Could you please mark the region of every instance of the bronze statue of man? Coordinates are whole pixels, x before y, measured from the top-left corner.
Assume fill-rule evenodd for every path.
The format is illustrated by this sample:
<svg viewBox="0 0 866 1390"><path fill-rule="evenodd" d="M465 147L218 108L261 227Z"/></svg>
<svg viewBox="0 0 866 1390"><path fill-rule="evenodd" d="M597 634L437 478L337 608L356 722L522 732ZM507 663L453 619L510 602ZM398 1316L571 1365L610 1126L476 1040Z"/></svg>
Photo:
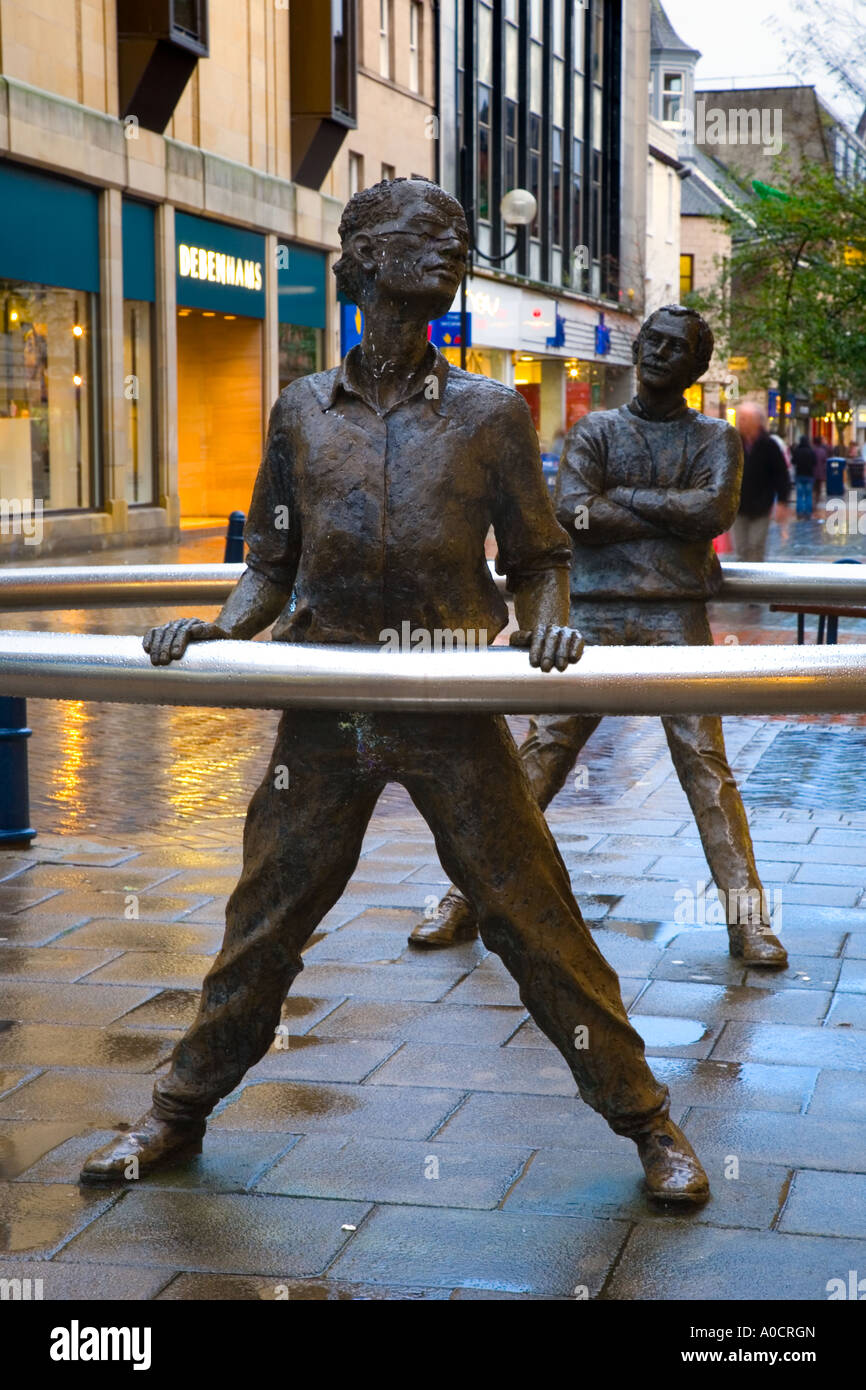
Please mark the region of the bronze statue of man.
<svg viewBox="0 0 866 1390"><path fill-rule="evenodd" d="M693 310L668 305L647 318L634 344L639 392L628 406L586 415L568 433L558 474L555 512L573 539L570 620L592 645L712 645L705 604L721 586L721 569L711 541L731 525L737 513L744 455L737 431L722 420L706 417L687 406L682 393L708 369L714 346L710 325ZM674 765L693 812L709 866L726 910L730 954L753 966L780 967L787 964L786 950L770 930L766 901L757 869L745 810L726 756L721 717L669 716L662 719ZM557 795L601 716L555 715L532 719L530 733L518 752L542 809ZM419 923L409 938L413 945L437 948L477 935L476 912L459 892L450 890L434 920Z"/></svg>
<svg viewBox="0 0 866 1390"><path fill-rule="evenodd" d="M249 566L213 624L183 619L151 631L143 642L155 665L179 659L190 641L251 637L273 623L274 641L377 644L387 630L471 630L491 640L507 623L507 610L484 561L484 538L492 524L532 666L563 670L581 655L582 638L568 623L569 539L554 518L529 412L517 392L452 367L428 341L428 322L449 309L465 269L469 235L459 203L425 180L393 180L362 191L347 203L340 228L343 256L335 268L340 290L365 311L364 337L338 368L292 382L277 400L246 526ZM366 827L385 783L401 782L433 830L441 862L478 908L481 937L513 973L528 1012L567 1059L583 1098L637 1145L651 1196L666 1201L705 1201L709 1183L691 1147L669 1116L669 1095L647 1066L643 1042L626 1017L616 975L598 950L582 919L565 869L502 717L476 714L358 713L292 709L282 715L271 764L248 809L242 876L227 905L224 943L204 983L198 1016L155 1085L152 1110L131 1130L92 1155L83 1166L82 1181L122 1180L133 1158L139 1174L200 1149L207 1115L272 1045L286 991L302 968L301 948L342 893L357 864Z"/></svg>

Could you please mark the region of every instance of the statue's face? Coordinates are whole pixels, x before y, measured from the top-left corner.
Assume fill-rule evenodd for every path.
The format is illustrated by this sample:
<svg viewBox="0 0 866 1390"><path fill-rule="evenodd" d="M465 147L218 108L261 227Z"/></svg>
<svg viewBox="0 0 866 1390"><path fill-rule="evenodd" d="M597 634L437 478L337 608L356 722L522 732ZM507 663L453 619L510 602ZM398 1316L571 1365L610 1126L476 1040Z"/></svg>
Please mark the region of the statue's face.
<svg viewBox="0 0 866 1390"><path fill-rule="evenodd" d="M640 381L656 391L671 390L684 391L696 380L698 374L696 361L699 326L692 318L661 314L641 337L637 361L637 370Z"/></svg>
<svg viewBox="0 0 866 1390"><path fill-rule="evenodd" d="M445 208L430 199L423 191L402 185L397 205L378 222L366 229L355 238L355 254L374 270L374 293L419 307L425 304L429 318L436 318L448 311L459 288L466 267L467 245L465 226Z"/></svg>

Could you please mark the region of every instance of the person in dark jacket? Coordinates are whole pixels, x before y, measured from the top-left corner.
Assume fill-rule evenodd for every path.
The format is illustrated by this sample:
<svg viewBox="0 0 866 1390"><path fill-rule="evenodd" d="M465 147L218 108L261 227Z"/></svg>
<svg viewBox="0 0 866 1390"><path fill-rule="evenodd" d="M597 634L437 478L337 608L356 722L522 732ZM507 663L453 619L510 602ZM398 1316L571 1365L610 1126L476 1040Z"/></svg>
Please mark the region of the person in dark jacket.
<svg viewBox="0 0 866 1390"><path fill-rule="evenodd" d="M792 454L792 462L796 478L797 494L797 516L812 516L813 502L814 483L817 465L817 459L815 451L804 433Z"/></svg>
<svg viewBox="0 0 866 1390"><path fill-rule="evenodd" d="M785 463L780 451L767 433L763 411L757 405L748 402L741 405L737 413L737 427L743 444L744 458L743 478L739 510L732 531L738 561L764 561L770 520L775 502L784 508L790 497L790 481Z"/></svg>

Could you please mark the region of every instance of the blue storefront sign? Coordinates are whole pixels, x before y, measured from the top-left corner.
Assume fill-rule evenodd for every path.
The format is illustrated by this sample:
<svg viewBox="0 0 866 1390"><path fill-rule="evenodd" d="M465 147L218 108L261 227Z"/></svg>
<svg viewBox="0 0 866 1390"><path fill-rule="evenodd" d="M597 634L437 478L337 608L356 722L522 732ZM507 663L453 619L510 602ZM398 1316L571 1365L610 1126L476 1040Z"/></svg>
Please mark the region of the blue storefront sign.
<svg viewBox="0 0 866 1390"><path fill-rule="evenodd" d="M265 319L264 263L266 238L256 233L177 211L175 218L177 303L182 306Z"/></svg>
<svg viewBox="0 0 866 1390"><path fill-rule="evenodd" d="M307 248L280 242L277 249L278 307L278 322L323 329L326 325L326 254Z"/></svg>
<svg viewBox="0 0 866 1390"><path fill-rule="evenodd" d="M155 215L153 206L124 198L122 206L123 280L123 294L125 299L150 302L155 302Z"/></svg>
<svg viewBox="0 0 866 1390"><path fill-rule="evenodd" d="M0 164L0 276L8 279L97 293L100 287L98 194L94 189L22 168L4 161Z"/></svg>
<svg viewBox="0 0 866 1390"><path fill-rule="evenodd" d="M430 324L430 339L437 348L462 346L461 337L461 316L459 311L450 311ZM472 343L471 313L466 314L466 348L470 347Z"/></svg>
<svg viewBox="0 0 866 1390"><path fill-rule="evenodd" d="M768 405L767 410L768 418L773 419L778 418L780 409L780 391L771 389L768 392Z"/></svg>

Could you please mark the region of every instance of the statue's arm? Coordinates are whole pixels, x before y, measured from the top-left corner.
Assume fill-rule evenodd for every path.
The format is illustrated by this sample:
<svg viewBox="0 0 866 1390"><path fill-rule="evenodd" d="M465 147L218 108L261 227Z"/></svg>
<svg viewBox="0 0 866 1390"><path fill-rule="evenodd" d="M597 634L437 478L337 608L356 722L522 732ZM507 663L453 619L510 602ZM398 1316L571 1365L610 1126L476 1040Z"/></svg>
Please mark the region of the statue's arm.
<svg viewBox="0 0 866 1390"><path fill-rule="evenodd" d="M555 667L561 671L580 658L584 646L581 634L569 626L569 573L572 549L567 535L557 523L542 469L537 436L526 403L517 395L509 405L507 418L497 422L496 439L499 445L493 483L493 523L498 547L497 570L507 576L508 586L513 595L519 632L512 634L511 645L528 648L531 664L546 671Z"/></svg>
<svg viewBox="0 0 866 1390"><path fill-rule="evenodd" d="M578 424L568 433L559 467L556 491L556 515L576 544L593 546L663 535L665 530L653 521L637 514L626 505L623 495L627 490L621 488L607 489L605 485L605 470L601 444L588 429Z"/></svg>
<svg viewBox="0 0 866 1390"><path fill-rule="evenodd" d="M683 489L659 488L618 489L617 496L638 516L683 539L712 539L729 529L736 517L742 481L743 461L742 445L738 433L732 428L724 432L718 442L708 446L694 465L692 486Z"/></svg>

